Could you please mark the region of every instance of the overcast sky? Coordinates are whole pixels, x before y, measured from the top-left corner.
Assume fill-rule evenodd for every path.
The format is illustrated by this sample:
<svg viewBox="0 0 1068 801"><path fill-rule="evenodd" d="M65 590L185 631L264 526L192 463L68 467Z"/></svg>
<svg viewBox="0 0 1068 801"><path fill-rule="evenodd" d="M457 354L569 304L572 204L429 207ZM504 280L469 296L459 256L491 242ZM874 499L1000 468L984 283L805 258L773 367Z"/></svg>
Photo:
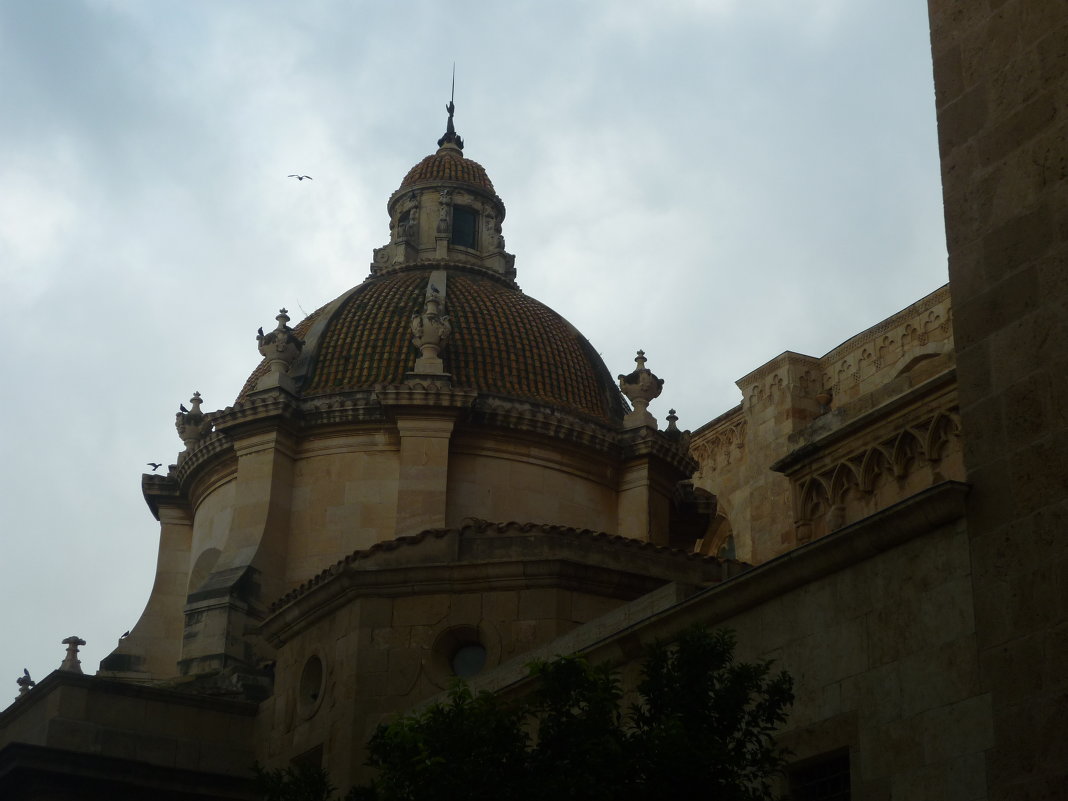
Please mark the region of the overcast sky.
<svg viewBox="0 0 1068 801"><path fill-rule="evenodd" d="M925 0L533 0L522 2L320 0L293 2L9 0L0 4L0 287L5 316L5 378L1 395L0 707L15 695L23 666L39 680L62 661L64 636L84 637L83 667L91 673L144 608L154 574L158 527L141 498L140 477L148 461L171 463L181 447L173 426L176 407L198 389L208 411L229 405L258 360L255 335L285 305L297 320L365 278L373 249L389 240L385 202L410 167L432 151L444 129L451 65L456 62L456 124L468 156L484 165L509 211L503 229L524 291L559 311L591 340L613 374L629 372L640 347L666 388L649 410L661 419L675 406L683 428L693 429L741 401L734 381L787 349L818 356L944 284L947 275Z"/></svg>

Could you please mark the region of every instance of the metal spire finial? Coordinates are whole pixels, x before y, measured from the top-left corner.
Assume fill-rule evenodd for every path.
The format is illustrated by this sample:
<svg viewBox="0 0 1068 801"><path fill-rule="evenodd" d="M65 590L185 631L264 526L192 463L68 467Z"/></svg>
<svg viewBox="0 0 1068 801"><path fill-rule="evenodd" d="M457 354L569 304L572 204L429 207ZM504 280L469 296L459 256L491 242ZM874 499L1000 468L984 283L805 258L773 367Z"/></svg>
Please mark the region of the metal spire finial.
<svg viewBox="0 0 1068 801"><path fill-rule="evenodd" d="M454 116L455 106L454 102L455 92L455 61L453 67L452 82L450 100L446 107L448 115L446 133L438 141L438 146L441 147L448 143L453 144L462 151L463 147L463 139L456 133L454 125Z"/></svg>

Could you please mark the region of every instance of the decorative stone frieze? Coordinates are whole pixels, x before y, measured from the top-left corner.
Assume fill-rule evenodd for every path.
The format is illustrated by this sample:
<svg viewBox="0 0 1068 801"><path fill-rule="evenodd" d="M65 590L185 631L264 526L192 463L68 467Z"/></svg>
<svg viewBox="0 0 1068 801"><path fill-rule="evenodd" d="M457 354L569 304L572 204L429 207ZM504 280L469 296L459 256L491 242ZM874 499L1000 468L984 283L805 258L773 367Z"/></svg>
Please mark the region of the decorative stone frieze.
<svg viewBox="0 0 1068 801"><path fill-rule="evenodd" d="M701 474L711 474L719 468L730 465L735 458L736 452L744 450L748 423L744 417L735 416L724 421L723 424L710 431L703 432L695 438L691 448L694 458L699 462Z"/></svg>
<svg viewBox="0 0 1068 801"><path fill-rule="evenodd" d="M647 411L649 403L661 394L664 380L659 378L645 367L646 361L644 351L638 350L635 359L637 366L635 370L626 375L620 374L618 378L620 389L633 405L635 409L624 417L623 426L627 428L646 426L657 429L657 420Z"/></svg>
<svg viewBox="0 0 1068 801"><path fill-rule="evenodd" d="M826 444L818 440L806 444L771 467L790 476L794 500L796 537L801 542L826 534L902 499L916 491L944 480L962 478L959 413L955 404L955 393L943 397L944 405L922 412L899 416L890 428L883 424L881 436L873 440L853 440L846 431L842 444L834 443L835 434L830 435Z"/></svg>

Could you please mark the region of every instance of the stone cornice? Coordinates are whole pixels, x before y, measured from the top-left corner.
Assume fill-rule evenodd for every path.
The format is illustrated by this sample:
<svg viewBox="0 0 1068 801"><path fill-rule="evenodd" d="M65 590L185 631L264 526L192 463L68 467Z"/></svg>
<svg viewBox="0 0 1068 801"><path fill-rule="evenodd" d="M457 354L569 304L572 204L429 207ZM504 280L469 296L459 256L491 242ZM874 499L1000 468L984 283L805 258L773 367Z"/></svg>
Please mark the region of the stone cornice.
<svg viewBox="0 0 1068 801"><path fill-rule="evenodd" d="M582 419L556 409L538 406L527 401L483 394L473 403L469 417L472 423L525 432L553 438L598 451L619 455L621 446L619 432L602 424Z"/></svg>
<svg viewBox="0 0 1068 801"><path fill-rule="evenodd" d="M184 692L180 690L130 682L117 681L90 675L59 670L55 670L44 678L26 694L17 697L13 704L0 712L0 730L14 719L22 715L31 707L46 702L49 696L69 689L82 690L104 695L140 698L144 700L220 711L232 714L254 717L257 713L258 704L228 698Z"/></svg>
<svg viewBox="0 0 1068 801"><path fill-rule="evenodd" d="M160 507L168 505L186 506L188 502L182 490L179 482L176 477L144 473L142 477L142 492L145 501L156 520L160 520Z"/></svg>
<svg viewBox="0 0 1068 801"><path fill-rule="evenodd" d="M378 384L374 389L375 396L382 405L394 413L399 413L404 406L429 410L442 409L456 410L471 407L477 396L477 391L465 388L454 388L445 381L440 382L430 381L418 381L410 383L393 385Z"/></svg>
<svg viewBox="0 0 1068 801"><path fill-rule="evenodd" d="M565 545L591 546L596 549L608 548L612 553L642 551L641 564L647 568L652 560L666 569L667 564L692 565L698 572L689 578L702 581L720 580L745 568L739 563L593 530L543 524L465 520L460 529L435 529L386 541L353 553L313 577L271 604L263 629L265 637L281 637L284 630L310 615L318 616L353 597L362 595L387 596L410 595L417 584L422 592L455 592L455 583L492 585L496 589L525 589L539 572L533 565L541 563L577 565L540 573L549 581L561 576L578 581L579 575L587 575L586 585L574 584L573 589L591 588L589 571L607 570L617 576L608 585L619 586L620 576L634 574L657 585L669 579L659 575L643 575L636 562L632 571L618 564L606 569ZM541 553L527 553L524 557L491 558L483 543L492 544L493 539L514 536L525 538L534 533L542 537ZM409 557L398 552L414 548L427 550L420 564L417 551Z"/></svg>
<svg viewBox="0 0 1068 801"><path fill-rule="evenodd" d="M708 436L710 432L721 427L725 427L734 425L740 420L745 420L743 408L743 404L739 404L699 427L692 433L692 442L696 443L701 438Z"/></svg>
<svg viewBox="0 0 1068 801"><path fill-rule="evenodd" d="M948 394L955 395L951 405L955 405L956 369L951 368L872 409L835 425L840 418L837 413L848 410L837 410L817 419L807 428L793 436L791 440L806 439L808 440L772 464L770 470L790 475L820 454L863 429L874 426L878 421L889 418L903 410L917 405L927 398Z"/></svg>
<svg viewBox="0 0 1068 801"><path fill-rule="evenodd" d="M621 436L623 447L623 459L630 460L656 458L666 463L687 477L691 476L699 467L699 463L690 454L662 432L647 428L638 428L624 431Z"/></svg>
<svg viewBox="0 0 1068 801"><path fill-rule="evenodd" d="M736 385L744 392L749 385L762 383L772 372L781 370L785 365L796 364L811 367L819 367L821 363L820 358L787 350L736 381Z"/></svg>
<svg viewBox="0 0 1068 801"><path fill-rule="evenodd" d="M951 301L949 287L948 283L915 303L868 329L847 340L820 358L821 362L825 364L833 364L862 345L872 341L889 331L893 330L934 307Z"/></svg>
<svg viewBox="0 0 1068 801"><path fill-rule="evenodd" d="M299 424L300 412L298 399L289 393L279 390L269 390L258 393L251 393L249 397L233 406L228 407L211 415L211 419L217 432L225 432L238 427L252 427L257 425L267 428L273 428L282 425L294 426Z"/></svg>

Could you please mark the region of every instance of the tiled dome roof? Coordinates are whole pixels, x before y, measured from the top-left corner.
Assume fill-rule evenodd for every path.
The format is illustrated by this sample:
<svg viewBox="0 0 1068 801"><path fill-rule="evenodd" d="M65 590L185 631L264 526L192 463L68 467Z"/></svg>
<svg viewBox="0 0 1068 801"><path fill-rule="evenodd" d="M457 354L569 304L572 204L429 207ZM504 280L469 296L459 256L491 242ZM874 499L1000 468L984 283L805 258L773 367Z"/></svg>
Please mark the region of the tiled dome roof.
<svg viewBox="0 0 1068 801"><path fill-rule="evenodd" d="M480 272L448 266L446 298L452 333L440 355L454 386L531 401L606 422L619 421L626 412L617 384L592 346L572 325L545 305L522 293L507 281ZM311 363L296 379L303 397L370 388L379 383L394 384L402 382L419 354L412 342L411 316L423 308L428 279L435 266L428 265L369 278L332 309L318 309L294 329L303 338L325 315L329 315L317 340L304 348ZM238 401L250 393L267 367L262 363L245 384Z"/></svg>
<svg viewBox="0 0 1068 801"><path fill-rule="evenodd" d="M427 183L436 184L443 182L456 182L468 184L492 195L495 194L493 186L484 168L475 161L465 158L460 150L454 147L448 146L439 149L436 153L426 157L411 169L403 179L398 191L403 190Z"/></svg>

